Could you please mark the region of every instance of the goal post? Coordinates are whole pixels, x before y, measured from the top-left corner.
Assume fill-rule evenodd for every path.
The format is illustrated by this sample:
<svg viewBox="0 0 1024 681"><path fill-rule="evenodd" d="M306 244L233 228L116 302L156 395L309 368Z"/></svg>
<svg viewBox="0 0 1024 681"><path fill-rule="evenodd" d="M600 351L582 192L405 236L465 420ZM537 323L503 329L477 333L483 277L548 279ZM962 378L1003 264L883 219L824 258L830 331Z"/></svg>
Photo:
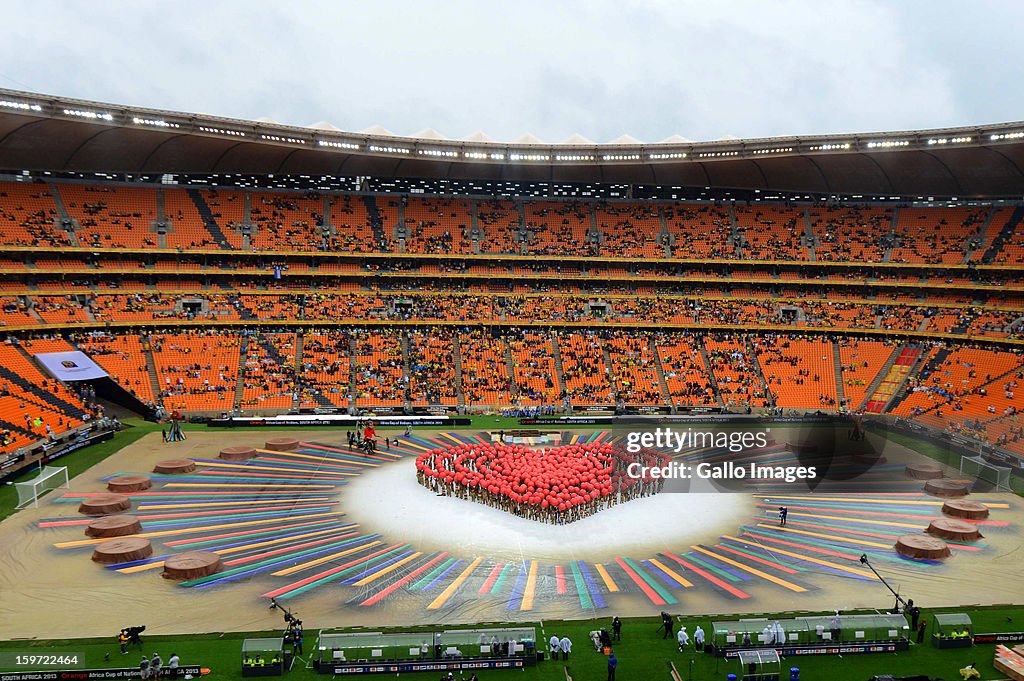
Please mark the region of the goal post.
<svg viewBox="0 0 1024 681"><path fill-rule="evenodd" d="M970 477L992 484L995 491L1011 491L1010 481L1011 469L1008 467L991 464L980 456L961 456L960 469L961 474Z"/></svg>
<svg viewBox="0 0 1024 681"><path fill-rule="evenodd" d="M28 481L15 483L18 496L17 509L25 508L28 504L38 508L38 499L50 490L69 487L69 479L66 467L46 466L41 469L36 477Z"/></svg>

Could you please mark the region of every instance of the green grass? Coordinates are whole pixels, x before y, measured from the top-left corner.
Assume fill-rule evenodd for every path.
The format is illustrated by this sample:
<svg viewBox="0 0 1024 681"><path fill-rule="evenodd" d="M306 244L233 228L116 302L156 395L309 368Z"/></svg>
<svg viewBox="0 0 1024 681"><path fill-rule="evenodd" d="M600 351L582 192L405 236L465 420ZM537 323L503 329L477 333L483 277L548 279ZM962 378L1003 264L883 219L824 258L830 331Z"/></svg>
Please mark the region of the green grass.
<svg viewBox="0 0 1024 681"><path fill-rule="evenodd" d="M115 434L112 439L73 452L58 459L54 465L67 467L69 479L79 475L98 463L136 441L151 431L146 429L130 427ZM2 484L0 488L0 521L13 514L17 503L17 493L13 484ZM21 482L35 477L38 472L38 466L30 466L9 481L12 482Z"/></svg>
<svg viewBox="0 0 1024 681"><path fill-rule="evenodd" d="M790 666L800 667L803 680L864 681L875 675L890 674L896 676L922 674L945 679L956 679L959 668L975 662L984 679L1002 678L992 665L994 646L980 646L974 649L941 650L925 645L912 645L910 650L894 654L870 654L837 656L813 656L783 659L784 679ZM624 619L623 640L614 646L619 662L618 680L669 681L669 662L674 662L684 681L690 678L690 665L692 660L692 678L697 680L724 679L727 674L736 672L737 663L694 652L677 653L674 640L663 640L657 630L660 622L657 617ZM568 662L546 660L522 672L502 671L484 671L480 675L482 679L518 678L524 681L565 681L566 666L575 681L603 680L606 675L606 658L590 648L588 632L602 627L610 628L610 615L599 620L567 621L548 621L523 626L537 626L541 650L547 647L541 643L553 634L570 636L575 646ZM145 654L159 652L165 663L172 653L180 654L183 664L199 664L212 670L211 679L239 679L242 639L277 635L281 632L253 632L248 633L143 636ZM102 668L137 665L141 654L133 648L125 657L119 654L115 638L117 631L102 639L18 641L0 642L0 650L26 652L84 652L87 668ZM1024 627L1024 608L997 607L986 608L948 609L943 612L957 611L970 613L978 632L1019 630ZM298 664L288 676L296 681L312 681L320 676ZM692 633L698 623L709 632L712 617L689 617L682 621ZM440 674L433 673L403 674L402 678L436 681ZM306 653L316 648L316 630L307 628ZM926 610L923 615L930 619L935 612Z"/></svg>
<svg viewBox="0 0 1024 681"><path fill-rule="evenodd" d="M888 440L908 448L956 470L960 469L961 454L950 449L922 439L918 439L906 434L888 431L883 436ZM1019 495L1024 495L1024 479L1016 475L1010 475L1010 487L1013 492Z"/></svg>

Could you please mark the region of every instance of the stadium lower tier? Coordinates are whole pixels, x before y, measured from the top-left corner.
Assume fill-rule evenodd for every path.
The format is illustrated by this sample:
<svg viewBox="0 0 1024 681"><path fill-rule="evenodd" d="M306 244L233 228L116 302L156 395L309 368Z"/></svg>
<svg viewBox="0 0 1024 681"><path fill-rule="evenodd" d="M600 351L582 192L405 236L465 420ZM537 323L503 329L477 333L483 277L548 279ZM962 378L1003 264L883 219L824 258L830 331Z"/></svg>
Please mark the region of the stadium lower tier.
<svg viewBox="0 0 1024 681"><path fill-rule="evenodd" d="M247 328L76 331L62 336L11 338L2 350L0 376L0 429L9 433L1 451L11 452L64 432L99 413L88 387L72 389L40 373L30 358L40 353L81 350L125 390L150 407L192 415L219 415L226 412L261 415L308 410L420 410L518 414L540 408L550 412L597 410L644 411L863 411L915 419L928 426L970 434L1024 454L1024 430L1018 421L1022 403L1018 385L1024 378L1024 348L904 336L879 337L800 333L736 333L573 327L366 326L269 330Z"/></svg>

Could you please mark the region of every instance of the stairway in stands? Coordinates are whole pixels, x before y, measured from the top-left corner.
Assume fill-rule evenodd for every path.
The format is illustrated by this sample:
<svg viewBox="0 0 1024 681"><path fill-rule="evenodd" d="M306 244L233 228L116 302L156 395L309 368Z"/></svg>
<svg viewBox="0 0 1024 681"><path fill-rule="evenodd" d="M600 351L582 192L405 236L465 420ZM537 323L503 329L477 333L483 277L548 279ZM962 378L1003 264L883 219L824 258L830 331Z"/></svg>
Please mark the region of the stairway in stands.
<svg viewBox="0 0 1024 681"><path fill-rule="evenodd" d="M460 413L464 411L466 404L462 378L463 374L463 366L461 356L461 348L457 335L452 337L452 344L453 364L455 375L457 402L460 409Z"/></svg>
<svg viewBox="0 0 1024 681"><path fill-rule="evenodd" d="M248 337L243 336L240 341L239 363L237 368L236 381L233 403L233 409L237 410L241 408L244 392L244 381L246 361L248 350L249 341Z"/></svg>
<svg viewBox="0 0 1024 681"><path fill-rule="evenodd" d="M302 357L304 349L304 335L301 330L296 333L295 347L295 354L293 366L294 384L293 394L292 411L298 412L301 406L303 386L300 382L304 374L302 370ZM331 406L330 402L324 398L316 391L315 397L320 406L325 406L322 402L327 401L327 406Z"/></svg>
<svg viewBox="0 0 1024 681"><path fill-rule="evenodd" d="M668 386L663 367L653 334L649 340L650 347L653 357L653 362L659 381L662 396L663 404L673 409L673 411L675 406L671 397L671 393Z"/></svg>
<svg viewBox="0 0 1024 681"><path fill-rule="evenodd" d="M509 378L511 396L514 402L519 400L520 393L520 389L516 379L515 368L515 364L510 344L507 338L502 340L502 345L504 349L504 357Z"/></svg>
<svg viewBox="0 0 1024 681"><path fill-rule="evenodd" d="M565 395L567 391L557 334L552 332L551 339L553 354L554 364L556 371L556 375L560 391L560 395Z"/></svg>
<svg viewBox="0 0 1024 681"><path fill-rule="evenodd" d="M196 207L203 221L206 228L211 235L212 239L224 249L234 249L227 237L218 224L209 206L199 189L193 188L187 188L186 192Z"/></svg>
<svg viewBox="0 0 1024 681"><path fill-rule="evenodd" d="M1024 206L1017 206L1005 224L1001 228L999 232L993 239L989 246L981 258L981 262L986 264L994 262L995 258L997 254L1005 243L1013 234L1016 228L1024 219Z"/></svg>
<svg viewBox="0 0 1024 681"><path fill-rule="evenodd" d="M696 339L695 344L701 356L705 370L706 375L712 388L716 403L720 406L724 406L724 402L716 375L712 368L712 363L705 344L703 335Z"/></svg>
<svg viewBox="0 0 1024 681"><path fill-rule="evenodd" d="M160 396L162 389L159 379L152 348L151 340L144 345L144 354L148 376L153 390L154 400L157 405L163 406L162 396Z"/></svg>
<svg viewBox="0 0 1024 681"><path fill-rule="evenodd" d="M411 355L410 346L407 332L402 331L400 335L400 345L402 356L402 365L403 377L406 388L406 392L405 399L408 407L409 402L409 390L412 384L411 377L411 365L410 361Z"/></svg>
<svg viewBox="0 0 1024 681"><path fill-rule="evenodd" d="M842 360L839 342L831 342L833 352L834 368L837 402L838 405L843 405L845 402L845 392L842 371Z"/></svg>
<svg viewBox="0 0 1024 681"><path fill-rule="evenodd" d="M745 351L748 355L750 363L760 380L765 392L765 397L770 407L777 407L774 393L768 382L758 357L755 347L750 338L745 338Z"/></svg>
<svg viewBox="0 0 1024 681"><path fill-rule="evenodd" d="M869 393L870 397L865 400L865 411L871 413L882 413L897 395L908 377L925 354L920 347L905 345L894 351L895 358L891 357L892 363L875 390ZM903 395L900 395L898 399L902 399ZM949 351L941 350L940 353Z"/></svg>
<svg viewBox="0 0 1024 681"><path fill-rule="evenodd" d="M370 223L371 228L374 236L375 246L379 248L386 242L383 226L383 220L376 203L375 196L365 193L362 197Z"/></svg>
<svg viewBox="0 0 1024 681"><path fill-rule="evenodd" d="M57 210L60 221L59 228L65 231L72 246L77 247L81 245L77 235L77 230L80 226L78 220L71 217L67 210L61 194L56 183L50 183L47 184Z"/></svg>
<svg viewBox="0 0 1024 681"><path fill-rule="evenodd" d="M350 337L348 345L348 357L350 370L349 385L349 406L350 410L356 409L357 391L357 376L356 361L358 353L357 342L355 337Z"/></svg>

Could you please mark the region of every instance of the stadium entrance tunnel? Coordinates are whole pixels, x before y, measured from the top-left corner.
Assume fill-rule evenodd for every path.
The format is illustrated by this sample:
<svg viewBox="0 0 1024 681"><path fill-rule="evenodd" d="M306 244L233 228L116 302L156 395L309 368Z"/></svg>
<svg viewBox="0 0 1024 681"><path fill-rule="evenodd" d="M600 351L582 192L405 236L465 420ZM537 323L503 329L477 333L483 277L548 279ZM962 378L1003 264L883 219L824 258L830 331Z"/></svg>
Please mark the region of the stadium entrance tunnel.
<svg viewBox="0 0 1024 681"><path fill-rule="evenodd" d="M95 391L97 398L112 403L130 411L147 420L155 420L155 410L137 397L126 390L119 384L109 377L91 380L91 384Z"/></svg>

